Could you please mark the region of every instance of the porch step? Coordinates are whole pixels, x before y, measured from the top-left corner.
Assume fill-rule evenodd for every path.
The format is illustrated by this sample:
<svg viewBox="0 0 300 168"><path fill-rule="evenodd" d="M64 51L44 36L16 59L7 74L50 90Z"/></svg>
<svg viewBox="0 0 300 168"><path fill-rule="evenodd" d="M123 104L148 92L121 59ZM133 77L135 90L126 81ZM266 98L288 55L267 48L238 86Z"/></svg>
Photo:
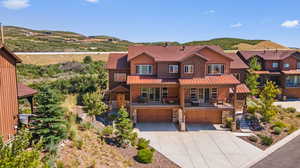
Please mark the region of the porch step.
<svg viewBox="0 0 300 168"><path fill-rule="evenodd" d="M244 118L243 116L240 120L240 130L243 132L248 132L246 133L252 132L250 129L248 122L244 119Z"/></svg>

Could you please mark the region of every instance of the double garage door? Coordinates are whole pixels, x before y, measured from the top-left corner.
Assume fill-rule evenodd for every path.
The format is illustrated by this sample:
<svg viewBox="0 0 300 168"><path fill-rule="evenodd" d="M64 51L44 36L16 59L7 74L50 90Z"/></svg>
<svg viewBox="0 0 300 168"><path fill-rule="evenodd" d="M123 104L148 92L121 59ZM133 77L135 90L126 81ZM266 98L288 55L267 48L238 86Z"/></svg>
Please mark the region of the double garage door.
<svg viewBox="0 0 300 168"><path fill-rule="evenodd" d="M137 112L137 121L140 122L172 122L172 110L170 109L138 109Z"/></svg>
<svg viewBox="0 0 300 168"><path fill-rule="evenodd" d="M222 110L216 110L214 109L210 110L208 109L202 110L196 109L198 110L187 110L186 113L186 122L189 123L206 123L221 124L222 122Z"/></svg>

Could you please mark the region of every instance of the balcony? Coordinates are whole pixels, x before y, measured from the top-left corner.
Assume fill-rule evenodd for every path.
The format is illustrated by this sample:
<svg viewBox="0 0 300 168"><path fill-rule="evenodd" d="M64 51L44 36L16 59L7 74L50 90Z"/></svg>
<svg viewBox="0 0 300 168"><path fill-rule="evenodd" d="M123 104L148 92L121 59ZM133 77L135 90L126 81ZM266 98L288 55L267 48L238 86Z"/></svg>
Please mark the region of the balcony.
<svg viewBox="0 0 300 168"><path fill-rule="evenodd" d="M172 106L177 107L179 106L179 98L175 97L162 98L161 100L157 99L158 100L152 99L150 99L146 97L140 96L139 96L137 100L137 101L132 102L132 105L135 106L139 106L143 107L147 106L160 107L164 107L168 106L168 107Z"/></svg>
<svg viewBox="0 0 300 168"><path fill-rule="evenodd" d="M214 108L229 109L233 109L233 107L232 105L228 103L223 100L210 99L205 101L205 100L190 99L186 99L185 102L185 107L188 108Z"/></svg>

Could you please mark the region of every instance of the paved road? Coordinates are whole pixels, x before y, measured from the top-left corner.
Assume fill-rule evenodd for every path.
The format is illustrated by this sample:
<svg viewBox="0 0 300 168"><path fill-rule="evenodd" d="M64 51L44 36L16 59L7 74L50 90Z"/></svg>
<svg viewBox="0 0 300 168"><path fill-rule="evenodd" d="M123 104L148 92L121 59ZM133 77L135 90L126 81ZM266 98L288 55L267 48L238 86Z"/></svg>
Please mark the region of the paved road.
<svg viewBox="0 0 300 168"><path fill-rule="evenodd" d="M265 158L259 162L255 164L252 168L299 168L300 166L300 136L299 136L294 139Z"/></svg>
<svg viewBox="0 0 300 168"><path fill-rule="evenodd" d="M188 126L188 129L198 131L178 132L174 124L166 123L159 124L157 123L149 124L138 124L137 127L140 131L139 135L150 140L150 144L156 149L178 165L184 168L237 168L251 160L256 156L262 153L262 151L254 146L238 138L229 131L208 130L209 127L205 127L201 132L202 125L198 127L201 129L195 129L196 125Z"/></svg>

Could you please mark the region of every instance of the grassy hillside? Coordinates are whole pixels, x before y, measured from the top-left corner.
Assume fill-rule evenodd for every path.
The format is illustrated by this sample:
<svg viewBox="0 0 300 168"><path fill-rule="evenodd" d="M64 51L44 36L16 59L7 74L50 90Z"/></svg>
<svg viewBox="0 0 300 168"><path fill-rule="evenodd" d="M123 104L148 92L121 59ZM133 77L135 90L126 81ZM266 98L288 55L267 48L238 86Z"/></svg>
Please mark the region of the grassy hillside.
<svg viewBox="0 0 300 168"><path fill-rule="evenodd" d="M164 42L136 43L120 39L119 38L102 35L96 36L87 36L80 34L72 32L60 31L38 30L34 30L20 27L10 26L6 26L4 30L5 37L6 43L11 50L17 52L44 52L49 51L53 52L58 51L64 52L65 51L127 51L128 46L137 44L146 45L163 45L166 43ZM250 40L234 38L218 38L205 41L194 41L185 43L173 42L167 42L171 45L218 45L226 50L247 49L251 49L278 48L287 48L283 46L270 41L262 40ZM262 45L258 45L263 42L267 42Z"/></svg>

